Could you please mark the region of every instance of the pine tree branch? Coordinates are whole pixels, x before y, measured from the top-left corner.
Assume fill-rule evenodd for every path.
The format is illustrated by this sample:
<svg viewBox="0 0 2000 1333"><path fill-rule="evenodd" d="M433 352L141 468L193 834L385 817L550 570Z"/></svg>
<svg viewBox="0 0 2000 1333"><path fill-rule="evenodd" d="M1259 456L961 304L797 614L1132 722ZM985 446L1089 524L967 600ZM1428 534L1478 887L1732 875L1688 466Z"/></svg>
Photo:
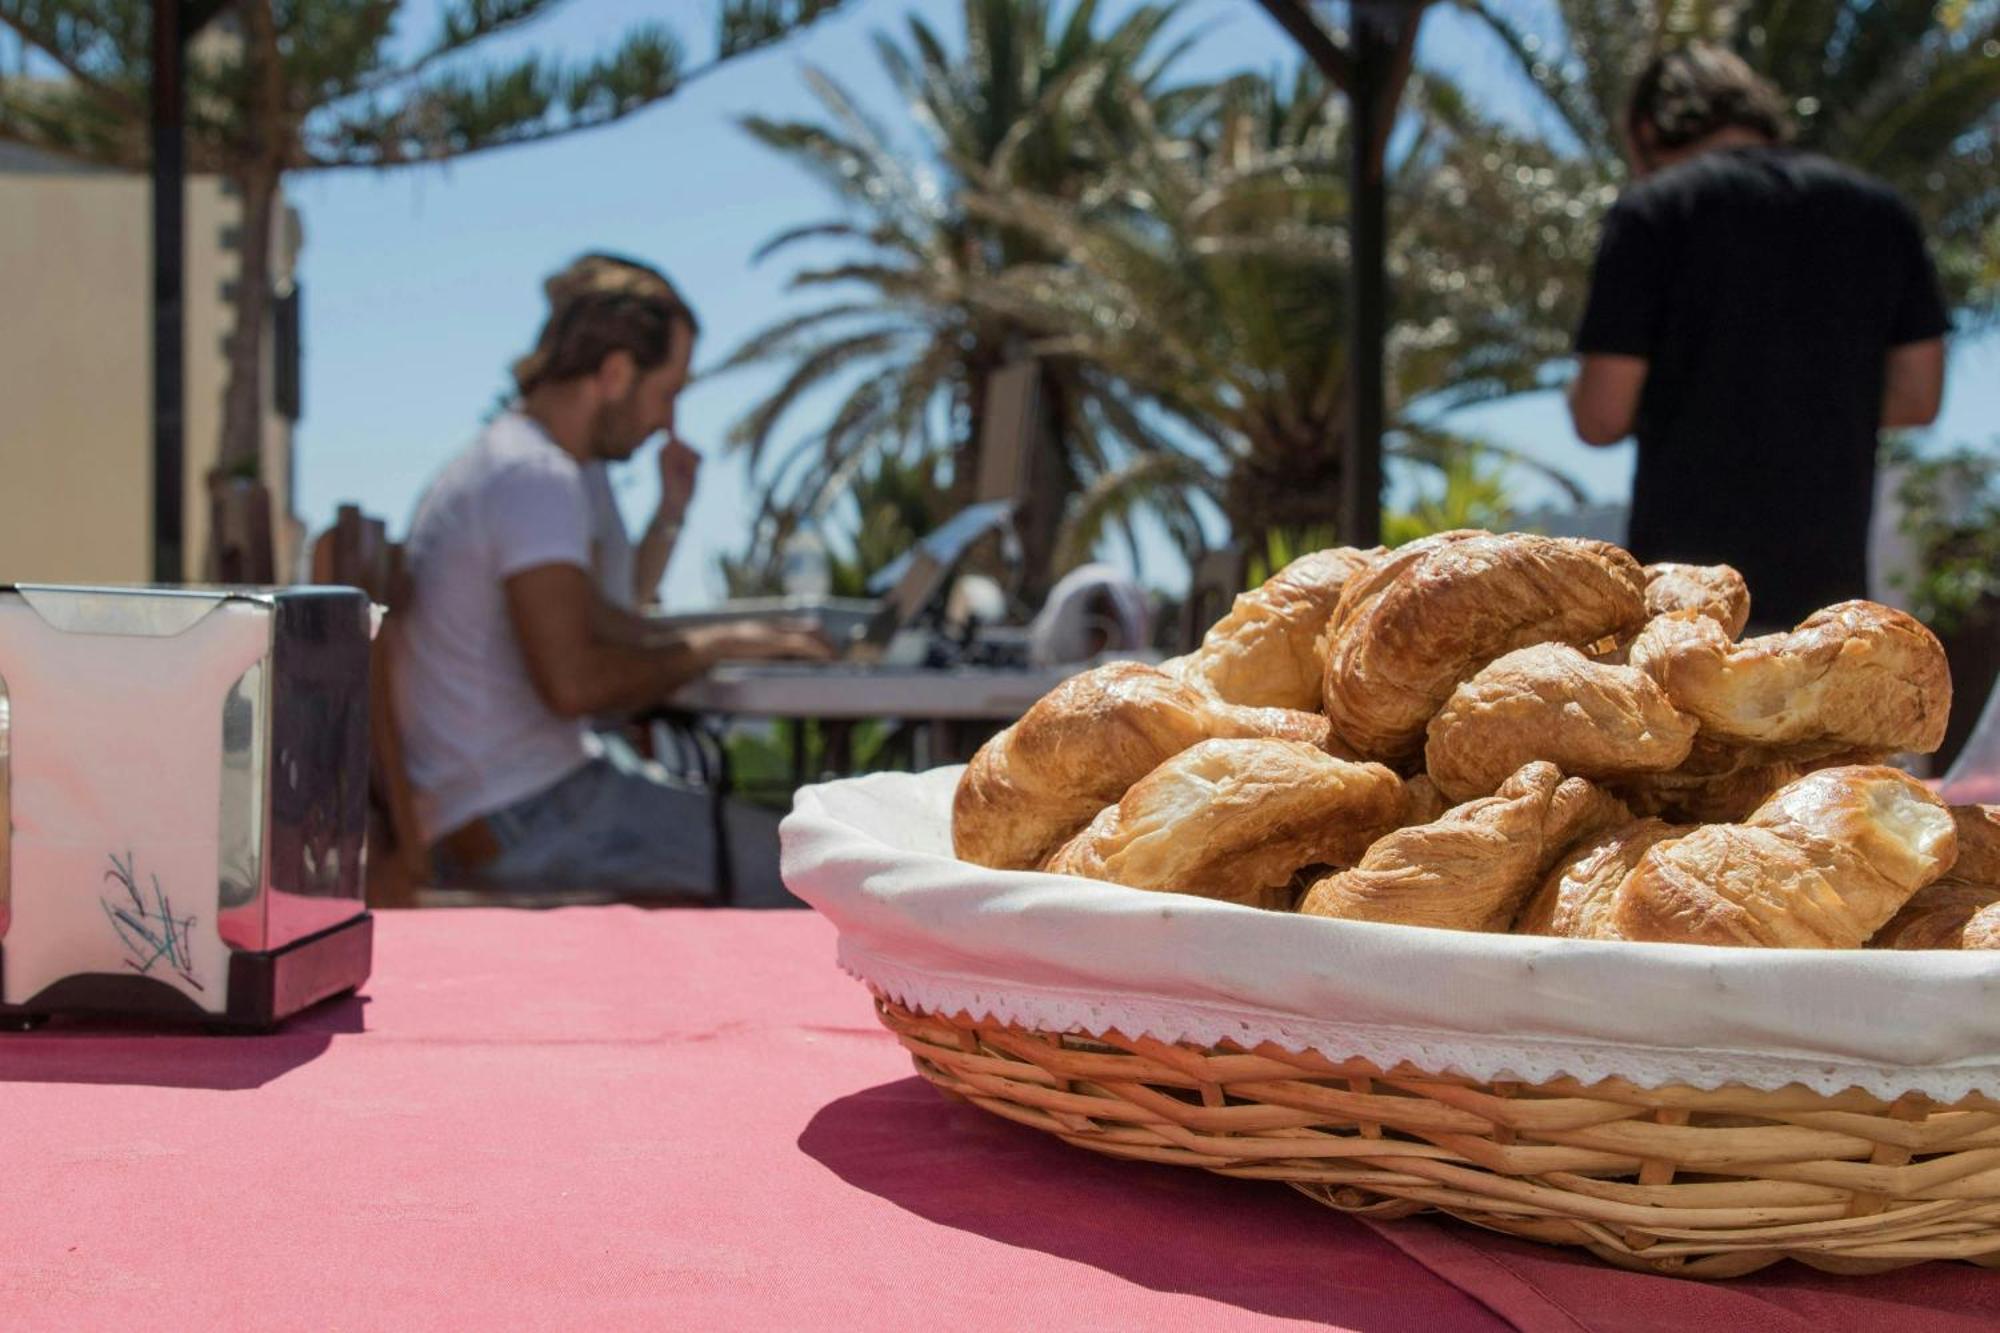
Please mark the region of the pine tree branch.
<svg viewBox="0 0 2000 1333"><path fill-rule="evenodd" d="M376 95L408 83L429 71L441 61L466 49L482 39L534 21L549 12L561 0L513 0L512 4L487 17L473 17L463 29L453 29L454 13L448 10L442 20L444 31L430 47L405 64L382 72L376 77L360 81L352 88L329 100L329 106L360 96ZM377 7L392 10L398 7L400 0L381 0ZM480 0L473 0L467 10L486 10L492 8Z"/></svg>
<svg viewBox="0 0 2000 1333"><path fill-rule="evenodd" d="M26 44L61 69L81 86L114 105L127 115L144 117L147 113L142 104L114 85L105 81L76 59L73 50L64 44L57 35L31 22L20 13L17 4L7 3L0 6L0 25L12 31Z"/></svg>
<svg viewBox="0 0 2000 1333"><path fill-rule="evenodd" d="M431 161L453 160L499 149L529 146L617 123L677 94L741 56L760 50L784 36L785 31L767 28L757 41L725 32L717 57L691 69L678 66L679 48L665 31L642 29L628 35L625 45L613 56L580 73L561 75L532 58L507 76L533 88L525 94L538 105L518 111L513 124L497 128L484 138L450 143L442 152L435 147L436 136L398 128L397 121L414 124L434 105L455 100L463 113L477 94L448 80L416 92L372 123L348 121L335 129L332 135L374 133L385 141L375 151L328 151L304 145L292 166L314 170L393 167ZM844 0L789 0L802 16L800 27L836 10ZM585 102L608 93L619 100L597 112L583 109ZM639 91L616 89L614 82L634 78L650 81ZM535 125L553 113L559 117L553 124ZM490 78L486 94L504 81ZM567 104L566 111L557 110L558 101ZM445 126L446 134L459 127Z"/></svg>

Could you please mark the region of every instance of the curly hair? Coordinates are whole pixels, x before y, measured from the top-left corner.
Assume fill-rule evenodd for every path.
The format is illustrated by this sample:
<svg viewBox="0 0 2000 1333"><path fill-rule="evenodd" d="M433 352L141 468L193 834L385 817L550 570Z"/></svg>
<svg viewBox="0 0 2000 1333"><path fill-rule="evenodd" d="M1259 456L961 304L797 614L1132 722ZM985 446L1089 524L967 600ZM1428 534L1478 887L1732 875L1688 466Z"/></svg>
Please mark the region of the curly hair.
<svg viewBox="0 0 2000 1333"><path fill-rule="evenodd" d="M672 283L659 270L638 261L595 251L582 256L543 282L551 310L531 352L516 361L511 370L518 390L523 396L542 384L557 383L594 373L611 353L625 351L642 372L663 365L671 349L673 327L684 324L691 336L699 332L698 319Z"/></svg>
<svg viewBox="0 0 2000 1333"><path fill-rule="evenodd" d="M1626 106L1626 128L1635 143L1666 151L1682 149L1728 127L1747 129L1782 143L1793 135L1785 99L1775 86L1758 76L1740 57L1725 49L1700 42L1656 55L1639 74Z"/></svg>

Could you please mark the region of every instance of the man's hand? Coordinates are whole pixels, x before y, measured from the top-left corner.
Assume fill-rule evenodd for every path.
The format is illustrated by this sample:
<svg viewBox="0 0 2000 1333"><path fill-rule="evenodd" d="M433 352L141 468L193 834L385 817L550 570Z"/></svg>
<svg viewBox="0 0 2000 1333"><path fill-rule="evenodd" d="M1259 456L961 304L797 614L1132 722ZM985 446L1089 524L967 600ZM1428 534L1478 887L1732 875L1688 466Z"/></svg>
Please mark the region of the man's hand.
<svg viewBox="0 0 2000 1333"><path fill-rule="evenodd" d="M702 460L700 455L677 437L670 435L659 450L657 461L660 475L661 488L659 508L661 515L677 522L684 516L692 498Z"/></svg>
<svg viewBox="0 0 2000 1333"><path fill-rule="evenodd" d="M724 622L687 631L690 643L705 662L790 660L823 662L834 659L834 647L825 634L810 622L801 619L772 622L750 621Z"/></svg>

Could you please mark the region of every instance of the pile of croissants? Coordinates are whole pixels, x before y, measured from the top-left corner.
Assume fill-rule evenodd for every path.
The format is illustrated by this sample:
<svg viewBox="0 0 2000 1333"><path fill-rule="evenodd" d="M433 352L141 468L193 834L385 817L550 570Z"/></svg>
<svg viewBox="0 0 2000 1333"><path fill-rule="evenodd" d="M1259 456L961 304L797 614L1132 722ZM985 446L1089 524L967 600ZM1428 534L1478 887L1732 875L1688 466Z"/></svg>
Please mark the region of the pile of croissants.
<svg viewBox="0 0 2000 1333"><path fill-rule="evenodd" d="M1896 609L1859 599L1824 608L1790 631L1743 639L1750 592L1732 567L1639 563L1617 545L1589 540L1460 530L1388 550L1331 549L1304 556L1238 599L1194 652L1158 666L1116 662L1071 677L978 751L956 787L952 833L958 857L993 868L1039 870L1332 918L1553 936L1775 947L2000 948L2000 806L1950 806L1884 759L1940 746L1951 697L1942 645L1922 624Z"/></svg>

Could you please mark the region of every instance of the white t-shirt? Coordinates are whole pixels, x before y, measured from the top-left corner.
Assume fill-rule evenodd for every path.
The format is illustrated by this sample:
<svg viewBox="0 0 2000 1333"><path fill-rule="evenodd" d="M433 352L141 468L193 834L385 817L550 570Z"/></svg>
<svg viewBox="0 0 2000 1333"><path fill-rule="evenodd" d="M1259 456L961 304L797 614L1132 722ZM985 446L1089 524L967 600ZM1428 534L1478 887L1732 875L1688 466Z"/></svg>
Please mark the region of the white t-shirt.
<svg viewBox="0 0 2000 1333"><path fill-rule="evenodd" d="M593 571L603 596L612 605L628 610L636 609L634 589L636 554L616 500L607 464L595 462L582 467L591 510L594 556Z"/></svg>
<svg viewBox="0 0 2000 1333"><path fill-rule="evenodd" d="M405 549L414 593L402 616L403 634L395 703L407 766L426 840L434 840L473 819L548 788L587 761L586 724L553 714L536 694L507 610L503 581L518 572L553 563L591 569L592 518L584 469L529 419L512 411L495 419L470 446L448 464L419 500Z"/></svg>

